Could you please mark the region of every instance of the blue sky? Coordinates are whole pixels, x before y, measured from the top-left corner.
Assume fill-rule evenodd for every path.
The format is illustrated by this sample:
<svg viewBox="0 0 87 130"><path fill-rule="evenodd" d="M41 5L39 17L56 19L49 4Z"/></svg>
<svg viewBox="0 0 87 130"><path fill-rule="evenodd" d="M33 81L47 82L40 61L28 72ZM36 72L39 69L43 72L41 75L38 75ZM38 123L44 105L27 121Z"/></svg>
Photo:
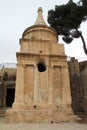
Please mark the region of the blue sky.
<svg viewBox="0 0 87 130"><path fill-rule="evenodd" d="M26 0L0 0L0 63L4 63L7 62L12 63L16 63L16 52L20 51L19 40L21 37L24 30L28 27L33 25L37 17L37 11L38 7L42 7L43 9L43 15L46 22L47 22L47 18L48 10L53 9L54 9L55 5L57 5L64 4L68 2L68 0L47 0ZM72 41L72 44L68 45L64 44L65 48L65 51L66 55L73 57L77 58L76 59L84 57L86 57L86 55L84 53L81 40L79 39ZM80 29L83 33L83 35L86 41L87 41L87 32L86 34L87 26L87 22L86 22L84 23L83 23ZM59 42L64 43L61 39L62 38L59 38ZM79 0L74 0L74 2L77 2Z"/></svg>

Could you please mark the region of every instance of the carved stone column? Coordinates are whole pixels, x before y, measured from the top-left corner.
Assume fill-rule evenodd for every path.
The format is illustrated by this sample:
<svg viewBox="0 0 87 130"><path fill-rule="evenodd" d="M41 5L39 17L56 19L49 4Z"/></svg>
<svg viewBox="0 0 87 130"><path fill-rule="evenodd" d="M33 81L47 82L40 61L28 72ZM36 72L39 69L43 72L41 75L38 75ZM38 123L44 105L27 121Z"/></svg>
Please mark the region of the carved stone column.
<svg viewBox="0 0 87 130"><path fill-rule="evenodd" d="M17 69L17 76L16 77L18 78L16 79L16 90L15 90L16 92L15 92L15 100L13 106L14 109L16 107L17 108L18 107L18 108L21 107L21 105L23 105L24 104L24 80L25 78L24 78L24 70L25 70L25 68L24 65L21 65L19 64L17 66L18 69ZM22 104L20 105L20 104Z"/></svg>
<svg viewBox="0 0 87 130"><path fill-rule="evenodd" d="M63 100L62 98L63 102L63 107L67 112L67 107L69 111L69 107L72 112L71 107L71 95L70 88L69 77L68 68L69 67L65 66L61 68L62 76L62 82L63 92L62 90L63 94Z"/></svg>
<svg viewBox="0 0 87 130"><path fill-rule="evenodd" d="M53 104L53 66L51 66L50 68L49 66L49 70L48 74L49 72L48 77L49 87L48 98L48 102L49 104Z"/></svg>

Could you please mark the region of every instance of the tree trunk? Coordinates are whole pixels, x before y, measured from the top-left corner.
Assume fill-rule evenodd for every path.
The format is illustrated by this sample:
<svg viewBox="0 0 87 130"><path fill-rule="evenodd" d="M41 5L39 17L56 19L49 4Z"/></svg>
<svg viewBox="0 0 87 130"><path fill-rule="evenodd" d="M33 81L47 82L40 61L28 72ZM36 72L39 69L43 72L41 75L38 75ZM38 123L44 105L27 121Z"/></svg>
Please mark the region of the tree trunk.
<svg viewBox="0 0 87 130"><path fill-rule="evenodd" d="M87 55L86 43L82 34L83 33L80 33L76 28L77 33L79 33L81 39L83 44L83 48L86 55Z"/></svg>

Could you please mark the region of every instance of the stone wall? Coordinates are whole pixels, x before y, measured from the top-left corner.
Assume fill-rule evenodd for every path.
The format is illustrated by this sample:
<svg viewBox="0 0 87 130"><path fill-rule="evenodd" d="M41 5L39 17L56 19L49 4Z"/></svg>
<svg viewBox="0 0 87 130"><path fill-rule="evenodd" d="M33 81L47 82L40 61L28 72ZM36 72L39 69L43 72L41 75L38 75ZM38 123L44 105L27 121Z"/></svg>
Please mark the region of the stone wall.
<svg viewBox="0 0 87 130"><path fill-rule="evenodd" d="M80 78L79 76L81 87L81 104L85 114L87 114L87 61L86 61L79 63L80 69Z"/></svg>
<svg viewBox="0 0 87 130"><path fill-rule="evenodd" d="M74 113L78 113L77 114L80 112L80 113L84 113L87 114L87 61L82 62L78 62L78 61L74 59L76 58L71 58L71 60L69 62L69 66L70 82L71 91L72 99L72 107L74 111Z"/></svg>
<svg viewBox="0 0 87 130"><path fill-rule="evenodd" d="M74 113L78 113L77 114L80 112L87 114L87 61L81 62L77 62L79 61L74 58L70 58L72 59L68 62L69 66L70 82L71 91L72 103L72 107L74 111ZM2 78L6 78L4 83L6 87L7 86L10 85L10 87L14 86L16 77L16 69L14 69L8 68L10 69L4 68L6 69L0 70L0 107L4 105L3 97L5 94L5 88L3 84L2 83ZM8 75L7 78L4 76Z"/></svg>

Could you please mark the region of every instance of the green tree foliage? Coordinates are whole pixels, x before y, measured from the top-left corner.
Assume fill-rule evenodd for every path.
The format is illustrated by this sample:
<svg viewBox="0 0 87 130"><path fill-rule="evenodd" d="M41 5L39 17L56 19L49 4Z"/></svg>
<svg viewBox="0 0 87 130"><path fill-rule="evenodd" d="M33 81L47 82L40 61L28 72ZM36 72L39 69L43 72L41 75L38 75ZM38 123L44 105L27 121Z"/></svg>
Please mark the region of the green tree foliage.
<svg viewBox="0 0 87 130"><path fill-rule="evenodd" d="M79 3L81 2L84 7L86 7L87 7L87 0L80 0ZM87 10L86 8L85 9Z"/></svg>
<svg viewBox="0 0 87 130"><path fill-rule="evenodd" d="M78 3L80 6L82 3L82 7L83 5L85 15L87 15L87 0L80 0Z"/></svg>
<svg viewBox="0 0 87 130"><path fill-rule="evenodd" d="M87 53L87 51L85 41L82 35L82 32L78 30L80 27L81 23L87 20L87 0L82 0L77 3L74 3L73 0L69 0L67 4L63 5L57 5L55 6L55 10L52 10L54 9L48 11L48 22L52 28L53 27L57 31L58 35L62 35L64 37L62 37L65 42L67 43L71 43L73 39L73 38L77 38L81 37L82 40L85 53L86 55Z"/></svg>

